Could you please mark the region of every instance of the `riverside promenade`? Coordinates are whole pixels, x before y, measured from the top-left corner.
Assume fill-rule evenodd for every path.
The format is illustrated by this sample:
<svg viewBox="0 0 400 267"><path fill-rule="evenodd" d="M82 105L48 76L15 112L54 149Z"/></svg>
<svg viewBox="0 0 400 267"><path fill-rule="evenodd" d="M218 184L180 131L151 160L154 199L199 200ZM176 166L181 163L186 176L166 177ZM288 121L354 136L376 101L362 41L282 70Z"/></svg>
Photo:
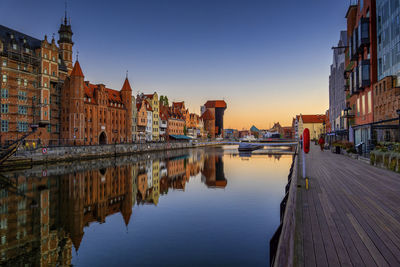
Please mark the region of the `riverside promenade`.
<svg viewBox="0 0 400 267"><path fill-rule="evenodd" d="M396 173L374 167L362 162L340 155L334 154L329 151L321 152L317 146L311 145L311 151L306 157L307 178L309 176L309 190L305 189L305 181L299 177L298 184L296 209L295 253L294 266L400 266L400 175Z"/></svg>

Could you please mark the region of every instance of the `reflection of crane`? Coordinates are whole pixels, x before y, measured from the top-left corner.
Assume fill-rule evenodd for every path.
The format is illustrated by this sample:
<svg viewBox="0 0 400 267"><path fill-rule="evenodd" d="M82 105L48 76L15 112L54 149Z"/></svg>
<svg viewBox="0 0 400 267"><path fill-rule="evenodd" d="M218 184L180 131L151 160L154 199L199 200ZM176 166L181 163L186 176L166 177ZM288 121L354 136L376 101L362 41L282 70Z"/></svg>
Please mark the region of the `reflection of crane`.
<svg viewBox="0 0 400 267"><path fill-rule="evenodd" d="M16 152L19 147L23 142L26 138L35 132L37 127L33 127L33 124L32 127L32 132L26 134L19 139L13 142L4 148L3 147L0 151L0 166L9 158Z"/></svg>

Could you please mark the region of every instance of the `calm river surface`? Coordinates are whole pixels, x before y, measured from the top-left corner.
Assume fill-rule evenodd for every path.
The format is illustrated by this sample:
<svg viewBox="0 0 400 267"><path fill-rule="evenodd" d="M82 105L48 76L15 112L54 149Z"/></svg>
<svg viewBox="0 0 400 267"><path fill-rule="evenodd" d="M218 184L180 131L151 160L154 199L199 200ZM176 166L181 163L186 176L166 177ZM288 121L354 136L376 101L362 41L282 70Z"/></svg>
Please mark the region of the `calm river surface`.
<svg viewBox="0 0 400 267"><path fill-rule="evenodd" d="M0 198L0 264L12 266L52 266L56 265L93 266L269 266L269 241L279 224L279 204L282 199L292 159L292 155L271 154L265 150L258 151L249 156L240 155L234 145L219 148L181 150L83 162L64 163L54 166L35 166L30 170L10 172L2 172Z"/></svg>

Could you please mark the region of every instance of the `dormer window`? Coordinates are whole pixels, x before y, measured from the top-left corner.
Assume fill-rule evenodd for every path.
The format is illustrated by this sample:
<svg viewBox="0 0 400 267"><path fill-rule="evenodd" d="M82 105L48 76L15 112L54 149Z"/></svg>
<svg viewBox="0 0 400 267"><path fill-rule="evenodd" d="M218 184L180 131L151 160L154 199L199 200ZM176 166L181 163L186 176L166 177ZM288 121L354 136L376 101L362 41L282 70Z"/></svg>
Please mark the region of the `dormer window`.
<svg viewBox="0 0 400 267"><path fill-rule="evenodd" d="M15 51L17 48L17 44L15 42L13 45L12 43L12 47Z"/></svg>

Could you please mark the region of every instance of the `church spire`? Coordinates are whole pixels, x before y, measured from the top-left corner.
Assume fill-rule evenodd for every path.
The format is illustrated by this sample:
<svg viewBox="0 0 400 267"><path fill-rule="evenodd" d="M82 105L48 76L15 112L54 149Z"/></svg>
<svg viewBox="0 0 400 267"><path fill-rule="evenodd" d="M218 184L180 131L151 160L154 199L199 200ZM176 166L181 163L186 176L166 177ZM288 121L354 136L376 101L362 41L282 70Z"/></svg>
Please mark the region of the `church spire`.
<svg viewBox="0 0 400 267"><path fill-rule="evenodd" d="M72 24L68 23L67 16L67 1L65 0L65 8L64 21L60 26L60 28L58 32L59 34L59 38L58 43L64 43L73 44L72 39L73 31L72 33L71 25Z"/></svg>
<svg viewBox="0 0 400 267"><path fill-rule="evenodd" d="M65 0L65 14L64 21L64 25L67 25L67 0Z"/></svg>

